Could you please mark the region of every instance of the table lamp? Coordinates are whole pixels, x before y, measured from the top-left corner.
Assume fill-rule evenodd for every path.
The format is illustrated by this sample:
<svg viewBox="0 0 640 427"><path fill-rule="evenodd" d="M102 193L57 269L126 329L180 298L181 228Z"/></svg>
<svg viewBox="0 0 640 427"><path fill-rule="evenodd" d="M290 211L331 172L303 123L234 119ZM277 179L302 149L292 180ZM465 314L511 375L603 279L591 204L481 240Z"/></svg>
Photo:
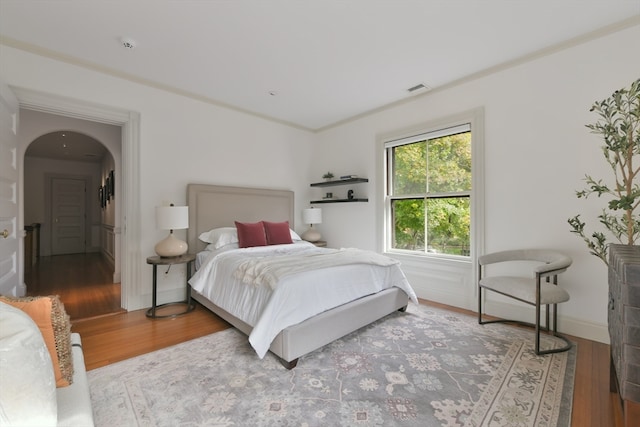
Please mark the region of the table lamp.
<svg viewBox="0 0 640 427"><path fill-rule="evenodd" d="M310 225L309 229L301 235L302 239L311 242L318 242L321 238L321 234L315 229L313 229L313 224L317 224L322 223L322 210L318 208L309 208L303 210L302 214L302 218L303 222Z"/></svg>
<svg viewBox="0 0 640 427"><path fill-rule="evenodd" d="M187 206L175 206L172 204L169 206L162 206L156 207L156 224L159 229L170 230L169 235L155 245L155 252L162 257L176 257L185 254L188 249L187 243L182 240L175 237L173 231L177 229L185 229L189 227L189 215Z"/></svg>

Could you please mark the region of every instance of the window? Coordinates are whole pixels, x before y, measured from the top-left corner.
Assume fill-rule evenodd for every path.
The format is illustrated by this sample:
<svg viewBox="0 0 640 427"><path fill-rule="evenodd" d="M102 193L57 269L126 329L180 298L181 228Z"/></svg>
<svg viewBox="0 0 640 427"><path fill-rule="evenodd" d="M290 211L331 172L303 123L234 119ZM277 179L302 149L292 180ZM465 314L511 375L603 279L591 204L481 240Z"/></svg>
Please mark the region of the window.
<svg viewBox="0 0 640 427"><path fill-rule="evenodd" d="M412 136L384 140L385 162L385 251L468 257L471 253L473 177L472 170L472 119L432 129Z"/></svg>

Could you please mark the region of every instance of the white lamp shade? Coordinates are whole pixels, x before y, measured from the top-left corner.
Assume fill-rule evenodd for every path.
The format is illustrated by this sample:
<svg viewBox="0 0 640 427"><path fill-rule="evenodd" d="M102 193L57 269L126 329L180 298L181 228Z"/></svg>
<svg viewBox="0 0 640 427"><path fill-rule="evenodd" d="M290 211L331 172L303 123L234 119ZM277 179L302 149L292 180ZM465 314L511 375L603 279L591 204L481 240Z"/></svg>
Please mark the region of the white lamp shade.
<svg viewBox="0 0 640 427"><path fill-rule="evenodd" d="M318 224L322 223L322 210L318 208L309 208L303 210L302 215L302 219L304 224Z"/></svg>
<svg viewBox="0 0 640 427"><path fill-rule="evenodd" d="M156 222L157 228L168 230L185 229L189 227L189 214L187 206L161 206L156 208Z"/></svg>

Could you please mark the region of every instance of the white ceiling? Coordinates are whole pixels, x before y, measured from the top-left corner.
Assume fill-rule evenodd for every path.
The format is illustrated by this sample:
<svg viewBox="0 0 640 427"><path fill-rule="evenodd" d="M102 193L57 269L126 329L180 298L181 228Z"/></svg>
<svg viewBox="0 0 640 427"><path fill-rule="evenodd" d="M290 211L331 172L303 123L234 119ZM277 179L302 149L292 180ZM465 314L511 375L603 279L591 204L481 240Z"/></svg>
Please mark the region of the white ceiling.
<svg viewBox="0 0 640 427"><path fill-rule="evenodd" d="M89 162L101 162L107 150L103 144L96 140L86 135L71 131L58 131L43 135L35 139L28 147L24 156L63 160Z"/></svg>
<svg viewBox="0 0 640 427"><path fill-rule="evenodd" d="M607 27L640 22L640 0L287 0L0 0L0 42L199 98L311 130L318 130L410 97L407 88L420 84L436 89L476 74L580 38ZM134 50L123 47L123 36L135 42Z"/></svg>

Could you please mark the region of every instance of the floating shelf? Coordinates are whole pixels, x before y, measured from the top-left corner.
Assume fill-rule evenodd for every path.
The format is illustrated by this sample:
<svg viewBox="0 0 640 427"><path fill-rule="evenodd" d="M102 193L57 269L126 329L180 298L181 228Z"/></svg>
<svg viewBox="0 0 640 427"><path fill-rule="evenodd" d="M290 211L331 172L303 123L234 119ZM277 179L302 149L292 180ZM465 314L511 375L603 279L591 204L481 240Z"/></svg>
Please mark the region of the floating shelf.
<svg viewBox="0 0 640 427"><path fill-rule="evenodd" d="M320 200L310 201L311 204L318 204L335 203L339 203L360 202L368 202L368 198L355 198L353 199L326 199Z"/></svg>
<svg viewBox="0 0 640 427"><path fill-rule="evenodd" d="M367 178L351 178L349 179L337 180L333 181L329 181L314 183L309 184L312 187L326 187L344 185L369 182Z"/></svg>

